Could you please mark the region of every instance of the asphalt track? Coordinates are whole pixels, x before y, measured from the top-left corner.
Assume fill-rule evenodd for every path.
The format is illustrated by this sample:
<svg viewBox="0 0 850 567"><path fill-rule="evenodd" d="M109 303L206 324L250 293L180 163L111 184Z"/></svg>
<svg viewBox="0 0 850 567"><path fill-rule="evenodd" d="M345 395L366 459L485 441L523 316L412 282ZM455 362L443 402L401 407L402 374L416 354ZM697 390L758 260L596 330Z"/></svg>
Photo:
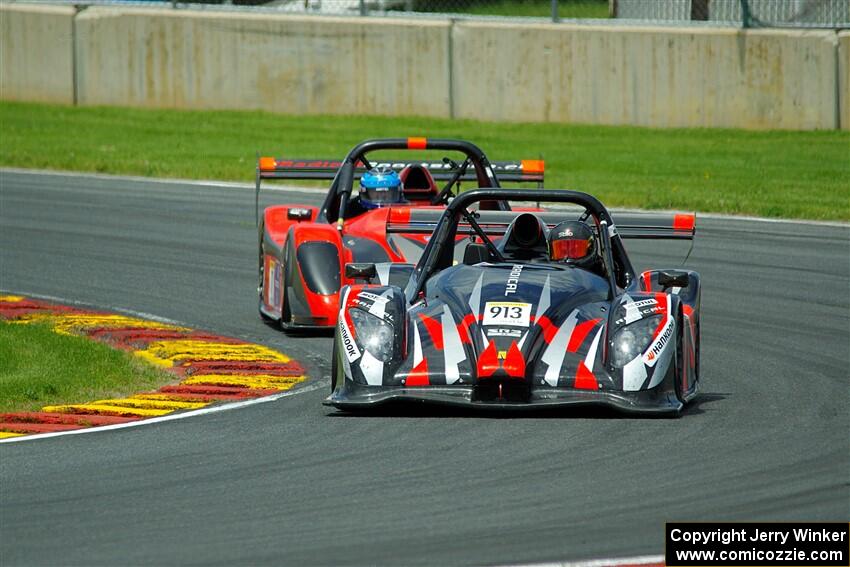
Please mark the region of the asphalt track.
<svg viewBox="0 0 850 567"><path fill-rule="evenodd" d="M320 405L325 389L236 410L136 428L0 445L0 564L105 564L480 565L660 554L665 520L850 520L850 379L850 229L841 226L698 219L698 239L687 265L703 274L703 394L681 419L639 419L592 413L549 413L515 418L434 411L415 415L343 416ZM98 306L134 309L275 347L306 362L314 381L328 378L329 337L287 337L262 323L256 313L256 243L250 189L14 173L0 171L0 285L2 289L71 298ZM638 267L678 265L679 252L630 245ZM264 201L317 202L318 195L270 193Z"/></svg>

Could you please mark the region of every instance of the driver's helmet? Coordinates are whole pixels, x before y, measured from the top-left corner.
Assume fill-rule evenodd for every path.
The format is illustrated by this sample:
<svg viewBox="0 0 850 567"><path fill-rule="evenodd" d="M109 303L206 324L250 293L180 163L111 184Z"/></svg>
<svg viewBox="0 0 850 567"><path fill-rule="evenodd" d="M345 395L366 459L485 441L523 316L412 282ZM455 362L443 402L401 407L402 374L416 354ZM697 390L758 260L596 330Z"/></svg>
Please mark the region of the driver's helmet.
<svg viewBox="0 0 850 567"><path fill-rule="evenodd" d="M592 231L586 223L579 221L564 221L555 226L549 233L549 254L552 261L562 262L573 265L584 267L590 264L594 259L596 251L596 240Z"/></svg>
<svg viewBox="0 0 850 567"><path fill-rule="evenodd" d="M403 201L402 194L403 187L399 175L389 167L376 167L364 173L360 180L360 200L364 208L371 209L386 206Z"/></svg>

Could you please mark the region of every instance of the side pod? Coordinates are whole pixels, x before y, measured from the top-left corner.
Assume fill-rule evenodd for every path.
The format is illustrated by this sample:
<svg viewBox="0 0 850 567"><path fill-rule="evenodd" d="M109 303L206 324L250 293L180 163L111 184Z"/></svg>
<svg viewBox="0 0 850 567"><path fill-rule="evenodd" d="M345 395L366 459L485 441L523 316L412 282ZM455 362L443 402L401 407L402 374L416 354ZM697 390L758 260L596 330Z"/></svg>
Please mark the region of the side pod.
<svg viewBox="0 0 850 567"><path fill-rule="evenodd" d="M289 227L282 253L284 288L282 323L286 326L325 326L332 325L336 322L341 276L344 267L345 257L340 235L337 229L330 225L307 223L298 223Z"/></svg>

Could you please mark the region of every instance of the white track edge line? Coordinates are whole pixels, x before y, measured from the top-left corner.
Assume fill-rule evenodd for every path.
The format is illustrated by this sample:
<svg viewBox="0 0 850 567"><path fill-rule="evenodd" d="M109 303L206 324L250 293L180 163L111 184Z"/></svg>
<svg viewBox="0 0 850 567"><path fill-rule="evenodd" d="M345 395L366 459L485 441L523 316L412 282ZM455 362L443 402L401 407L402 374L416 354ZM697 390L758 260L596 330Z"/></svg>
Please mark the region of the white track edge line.
<svg viewBox="0 0 850 567"><path fill-rule="evenodd" d="M269 402L317 390L329 386L329 380L320 380L304 386L295 388L271 395L239 402L212 406L186 412L173 413L162 416L123 423L39 434L18 436L0 439L0 444L30 441L63 436L84 434L116 430L182 419L232 410Z"/></svg>
<svg viewBox="0 0 850 567"><path fill-rule="evenodd" d="M666 558L662 555L649 555L645 556L627 557L604 559L599 559L579 561L560 561L528 564L517 564L504 567L612 567L620 565L640 565L658 563L663 563Z"/></svg>
<svg viewBox="0 0 850 567"><path fill-rule="evenodd" d="M309 392L328 385L330 381L322 380L306 386L259 398L184 412L119 424L48 433L29 435L0 439L0 444L5 443L25 441L108 430L119 429L184 418L234 409L271 401L305 392ZM0 293L12 295L22 295L38 299L57 301L62 303L99 308L89 303L60 297L19 291L0 289ZM104 308L139 317L176 325L183 325L182 323L169 319L138 311L108 306Z"/></svg>
<svg viewBox="0 0 850 567"><path fill-rule="evenodd" d="M169 184L246 189L256 189L253 183L210 180L200 180L173 178L160 178L140 176L115 175L107 174L78 172L61 170L35 170L19 168L0 167L0 173L14 173L19 174L87 178L102 180L131 181L155 184ZM327 194L327 189L284 185L264 187L262 191L315 193L323 195Z"/></svg>
<svg viewBox="0 0 850 567"><path fill-rule="evenodd" d="M158 184L180 184L197 186L222 187L245 189L255 189L255 184L209 180L199 180L116 175L55 170L36 170L21 168L0 167L0 173L12 173L34 175L46 175L76 177L106 180L121 180L143 182ZM703 218L752 222L781 223L850 228L850 222L807 220L803 219L773 218L715 213L707 213L697 212L697 218ZM264 191L304 193L313 194L327 194L327 189L282 185L263 188ZM664 209L610 208L611 211L647 213L657 213L682 212Z"/></svg>
<svg viewBox="0 0 850 567"><path fill-rule="evenodd" d="M144 312L120 307L110 306L101 306L87 302L49 295L32 293L25 291L8 290L0 288L0 294L16 295L20 295L37 299L58 302L68 305L82 306L94 309L104 309L128 315L161 323L174 325L190 327L190 325L174 320Z"/></svg>

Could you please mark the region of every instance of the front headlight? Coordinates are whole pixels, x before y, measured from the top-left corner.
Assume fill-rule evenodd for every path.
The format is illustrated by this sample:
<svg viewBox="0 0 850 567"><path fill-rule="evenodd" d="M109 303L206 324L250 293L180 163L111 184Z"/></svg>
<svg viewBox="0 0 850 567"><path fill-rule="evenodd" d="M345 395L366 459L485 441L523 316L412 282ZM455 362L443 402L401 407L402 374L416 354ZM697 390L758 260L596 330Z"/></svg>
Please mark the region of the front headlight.
<svg viewBox="0 0 850 567"><path fill-rule="evenodd" d="M357 335L361 343L369 353L377 359L383 362L389 361L393 355L394 333L393 326L378 317L360 309L355 308L350 310L350 314Z"/></svg>
<svg viewBox="0 0 850 567"><path fill-rule="evenodd" d="M610 360L614 368L622 368L646 349L652 340L653 334L662 319L662 315L655 315L629 324L617 331L613 338Z"/></svg>

